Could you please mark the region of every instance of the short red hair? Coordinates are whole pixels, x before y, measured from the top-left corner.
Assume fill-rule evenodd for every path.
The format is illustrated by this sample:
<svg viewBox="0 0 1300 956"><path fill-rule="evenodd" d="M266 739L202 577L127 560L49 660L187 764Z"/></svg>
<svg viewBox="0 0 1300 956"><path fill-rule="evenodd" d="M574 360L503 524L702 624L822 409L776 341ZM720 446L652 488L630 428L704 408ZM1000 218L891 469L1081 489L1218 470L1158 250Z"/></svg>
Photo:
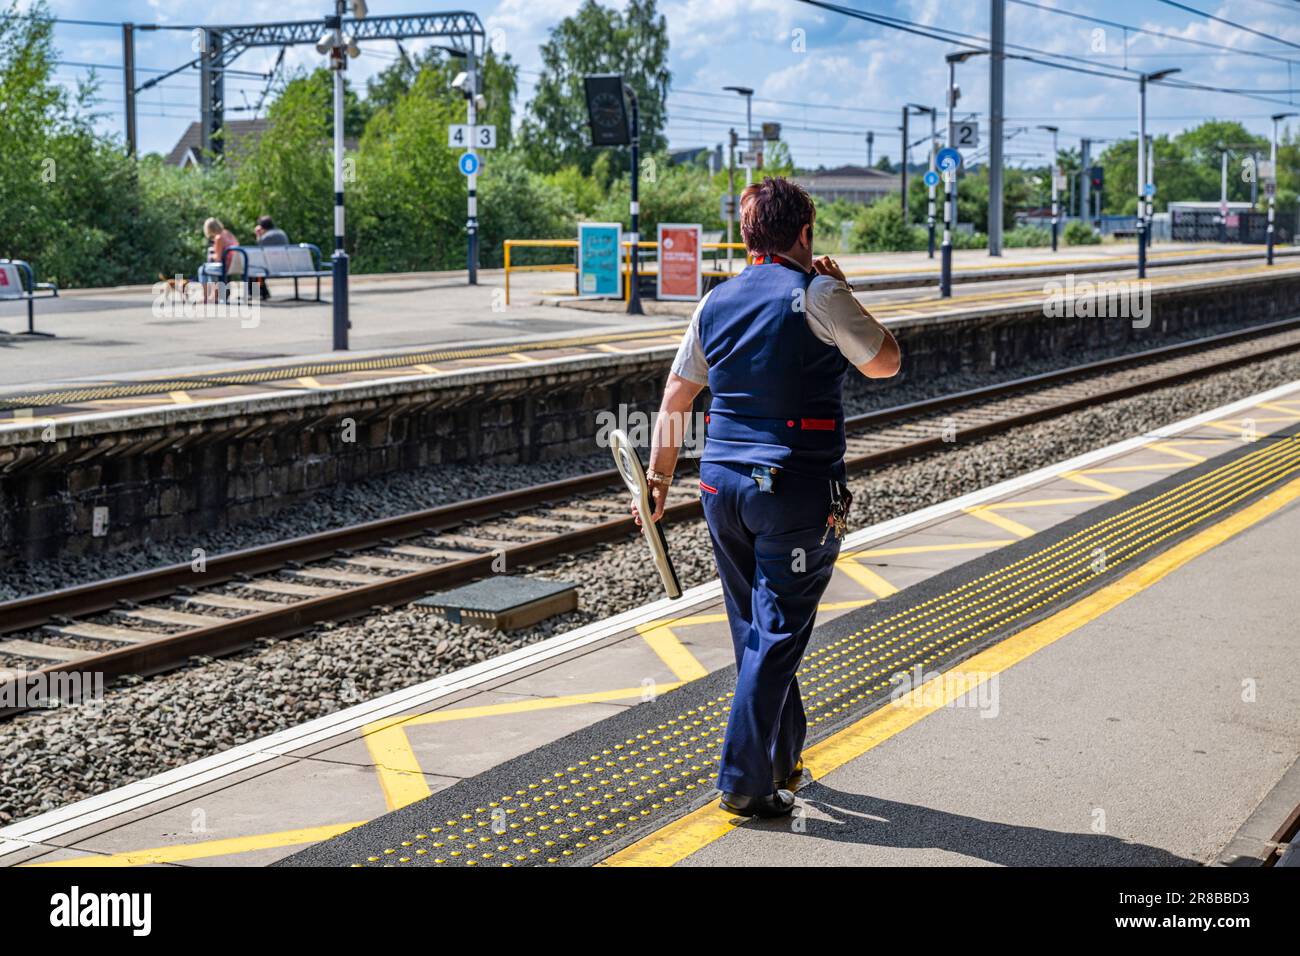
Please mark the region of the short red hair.
<svg viewBox="0 0 1300 956"><path fill-rule="evenodd" d="M809 194L800 185L780 177L770 177L744 188L740 198L741 237L750 252L757 255L770 255L784 252L794 245L804 227L815 220L815 207Z"/></svg>

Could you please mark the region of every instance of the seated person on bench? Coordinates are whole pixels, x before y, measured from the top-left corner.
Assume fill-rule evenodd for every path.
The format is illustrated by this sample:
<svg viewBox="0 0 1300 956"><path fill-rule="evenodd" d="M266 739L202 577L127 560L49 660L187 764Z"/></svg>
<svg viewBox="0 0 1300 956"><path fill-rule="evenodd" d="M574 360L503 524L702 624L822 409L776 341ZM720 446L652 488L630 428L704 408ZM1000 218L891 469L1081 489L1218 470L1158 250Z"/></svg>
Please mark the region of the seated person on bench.
<svg viewBox="0 0 1300 956"><path fill-rule="evenodd" d="M283 246L289 244L289 240L285 232L275 226L271 217L263 215L258 219L254 230L258 246ZM262 300L269 300L271 296L265 278L260 278L259 283Z"/></svg>
<svg viewBox="0 0 1300 956"><path fill-rule="evenodd" d="M198 278L203 287L204 302L208 302L208 288L213 272L220 275L222 265L226 251L239 244L237 239L217 218L211 217L204 222L203 231L210 243L208 255L208 265L201 269Z"/></svg>

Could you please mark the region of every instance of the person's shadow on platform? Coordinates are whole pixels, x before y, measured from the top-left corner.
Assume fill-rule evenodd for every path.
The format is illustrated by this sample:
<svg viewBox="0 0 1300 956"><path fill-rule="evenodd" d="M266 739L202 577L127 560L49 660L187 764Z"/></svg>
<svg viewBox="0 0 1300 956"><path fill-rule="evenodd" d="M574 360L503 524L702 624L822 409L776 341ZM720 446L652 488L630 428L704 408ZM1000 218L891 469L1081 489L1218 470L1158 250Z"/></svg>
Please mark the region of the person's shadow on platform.
<svg viewBox="0 0 1300 956"><path fill-rule="evenodd" d="M1004 866L1197 866L1201 863L1159 848L1132 842L1106 834L1064 832L990 821L920 806L834 789L815 781L799 790L798 799L831 819L806 816L804 835L824 840L890 848L938 849Z"/></svg>

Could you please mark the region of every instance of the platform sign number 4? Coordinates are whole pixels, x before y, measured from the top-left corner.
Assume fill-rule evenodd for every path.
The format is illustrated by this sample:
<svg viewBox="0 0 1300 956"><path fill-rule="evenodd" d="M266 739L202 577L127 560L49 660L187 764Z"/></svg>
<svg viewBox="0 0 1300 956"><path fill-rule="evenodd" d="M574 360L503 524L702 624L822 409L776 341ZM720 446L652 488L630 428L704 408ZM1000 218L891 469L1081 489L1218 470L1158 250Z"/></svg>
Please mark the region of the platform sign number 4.
<svg viewBox="0 0 1300 956"><path fill-rule="evenodd" d="M466 124L451 124L448 128L449 134L448 147L458 149L472 148L477 149L492 149L496 147L496 125L478 125L472 127Z"/></svg>

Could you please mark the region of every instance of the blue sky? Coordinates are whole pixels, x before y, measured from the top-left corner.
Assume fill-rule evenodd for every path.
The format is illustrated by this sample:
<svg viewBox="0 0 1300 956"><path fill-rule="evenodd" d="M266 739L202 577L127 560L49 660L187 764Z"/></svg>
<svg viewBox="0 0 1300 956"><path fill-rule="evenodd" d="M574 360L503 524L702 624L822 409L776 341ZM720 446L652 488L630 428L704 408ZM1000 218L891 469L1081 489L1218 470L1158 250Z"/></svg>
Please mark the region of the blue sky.
<svg viewBox="0 0 1300 956"><path fill-rule="evenodd" d="M899 154L900 107L908 101L941 106L948 75L942 57L957 46L846 18L793 0L659 0L670 30L673 91L669 100L669 139L674 147L721 143L729 126L744 127L743 101L720 87L741 84L755 88L754 121L780 121L797 163L807 166L861 163L866 159L866 132L875 131L874 157ZM1299 0L1184 0L1185 4L1275 37L1259 37L1153 0L1014 0L1007 5L1008 41L1070 58L1075 66L1111 65L1151 71L1180 66L1187 81L1234 89L1263 90L1268 101L1197 90L1152 87L1148 100L1150 129L1171 133L1207 118L1239 119L1255 132L1267 133L1270 113L1289 111L1290 89L1300 88L1300 65L1288 76L1287 58L1300 64L1300 38ZM1008 162L1019 164L1045 161L1052 140L1038 125L1058 125L1063 147L1086 135L1096 139L1129 136L1137 123L1137 85L1012 60L1007 63ZM333 5L326 0L224 0L218 5L192 0L49 0L59 18L168 24L208 24L320 18ZM576 0L370 0L371 14L467 9L478 12L497 44L507 50L522 69L519 108L530 95L539 65L538 49L555 23L578 7ZM99 64L105 128L121 130L121 42L119 29L61 24L55 34L63 59L58 76L69 83L88 74L85 64ZM139 96L141 148L166 152L197 113L197 73L193 70ZM839 0L842 5L982 37L988 34L988 0ZM137 33L138 81L186 62L192 55L186 31ZM960 115L987 113L988 61L978 57L959 67ZM1045 8L1078 13L1244 51L1273 52L1275 59L1228 52L1079 21ZM393 44L375 44L349 69L352 81L361 81L394 61ZM239 106L256 104L263 82L242 76L228 80L228 103ZM241 56L235 68L257 72L269 69L275 51L254 51ZM287 66L315 66L322 60L311 47L290 48Z"/></svg>

